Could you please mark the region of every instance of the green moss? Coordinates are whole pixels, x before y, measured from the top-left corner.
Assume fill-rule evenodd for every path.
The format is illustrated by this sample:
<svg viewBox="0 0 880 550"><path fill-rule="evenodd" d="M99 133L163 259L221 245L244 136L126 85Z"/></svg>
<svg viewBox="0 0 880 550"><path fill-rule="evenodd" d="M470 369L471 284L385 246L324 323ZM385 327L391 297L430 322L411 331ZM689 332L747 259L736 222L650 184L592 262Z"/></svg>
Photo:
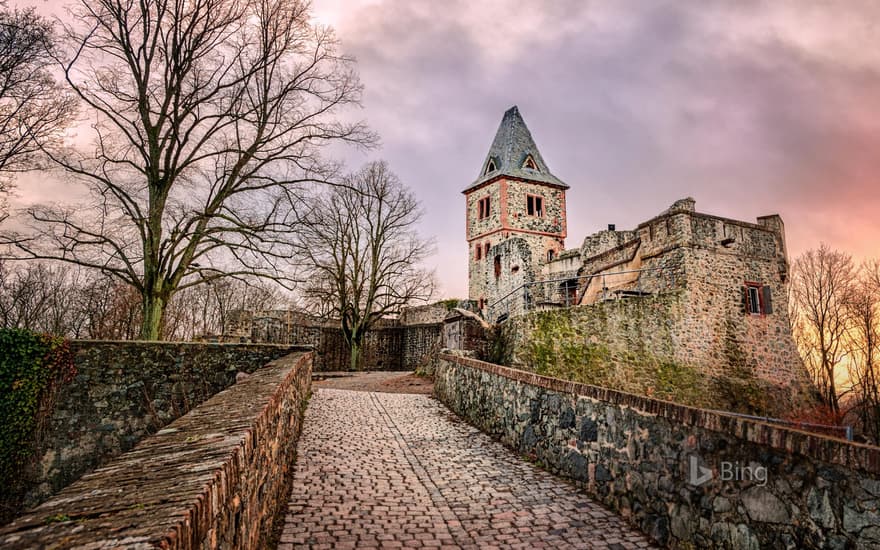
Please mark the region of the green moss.
<svg viewBox="0 0 880 550"><path fill-rule="evenodd" d="M488 339L489 343L486 350L486 356L482 358L491 363L507 366L511 365L513 361L513 338L511 332L514 329L508 324L494 325L488 332Z"/></svg>
<svg viewBox="0 0 880 550"><path fill-rule="evenodd" d="M676 350L671 329L682 314L678 307L681 296L677 291L641 300L623 300L585 306L530 313L495 327L490 335L490 344L486 359L494 363L514 366L552 377L600 386L703 408L713 408L755 414L775 415L788 402L778 389L754 378L754 369L736 338L735 325L730 323L722 362L726 367L726 376L716 378L706 375L695 365L673 359Z"/></svg>
<svg viewBox="0 0 880 550"><path fill-rule="evenodd" d="M599 384L606 380L611 356L607 348L603 345L587 343L577 331L571 317L571 309L541 313L534 318L535 324L531 331L531 337L520 358L536 373L590 384Z"/></svg>
<svg viewBox="0 0 880 550"><path fill-rule="evenodd" d="M707 401L703 385L704 377L694 367L670 361L659 362L655 370L656 397L662 399L698 406L704 405Z"/></svg>
<svg viewBox="0 0 880 550"><path fill-rule="evenodd" d="M75 371L68 342L63 339L16 329L0 329L0 486L4 487L4 497L0 501L0 520L13 511L17 505L33 454L39 442L42 425L54 407L54 400L60 385L71 380Z"/></svg>

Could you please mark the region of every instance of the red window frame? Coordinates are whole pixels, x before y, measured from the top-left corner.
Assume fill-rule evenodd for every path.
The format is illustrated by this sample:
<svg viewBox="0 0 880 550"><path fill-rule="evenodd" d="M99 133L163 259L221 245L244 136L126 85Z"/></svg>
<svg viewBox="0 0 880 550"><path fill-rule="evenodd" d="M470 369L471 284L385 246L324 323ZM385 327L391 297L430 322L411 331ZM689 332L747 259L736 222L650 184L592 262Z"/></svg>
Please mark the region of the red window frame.
<svg viewBox="0 0 880 550"><path fill-rule="evenodd" d="M751 281L745 281L743 288L743 300L745 308L745 313L748 315L763 316L771 313L770 308L766 302L765 296L769 299L769 287L759 282Z"/></svg>

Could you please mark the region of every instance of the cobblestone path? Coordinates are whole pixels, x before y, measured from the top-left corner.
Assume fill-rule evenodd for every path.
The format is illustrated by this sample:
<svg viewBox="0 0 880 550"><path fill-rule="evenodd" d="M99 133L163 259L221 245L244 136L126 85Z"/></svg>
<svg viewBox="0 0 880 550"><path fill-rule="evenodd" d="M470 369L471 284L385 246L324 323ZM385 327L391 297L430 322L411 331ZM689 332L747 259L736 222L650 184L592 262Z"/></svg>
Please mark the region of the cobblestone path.
<svg viewBox="0 0 880 550"><path fill-rule="evenodd" d="M614 549L653 548L648 539L577 489L524 461L485 435L461 421L438 402L424 395L391 394L318 388L310 402L299 447L294 483L279 549L312 548L430 547L439 548L591 548Z"/></svg>

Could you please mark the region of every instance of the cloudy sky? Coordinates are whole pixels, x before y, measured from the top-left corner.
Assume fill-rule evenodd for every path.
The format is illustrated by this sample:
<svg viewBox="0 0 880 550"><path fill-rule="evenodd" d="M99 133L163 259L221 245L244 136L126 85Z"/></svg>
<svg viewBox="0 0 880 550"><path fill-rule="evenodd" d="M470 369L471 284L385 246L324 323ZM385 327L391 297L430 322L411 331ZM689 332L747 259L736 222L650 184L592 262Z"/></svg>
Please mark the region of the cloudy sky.
<svg viewBox="0 0 880 550"><path fill-rule="evenodd" d="M466 296L467 282L464 201L460 191L475 179L505 109L517 104L551 170L568 184L569 247L577 247L585 236L612 223L628 229L665 209L678 198L693 196L700 211L746 220L770 213L782 214L793 256L823 241L861 258L880 255L880 3L874 0L838 2L767 0L679 1L611 0L606 1L312 0L316 20L334 26L346 52L356 56L365 92L362 116L381 137L382 148L368 153L343 152L350 166L383 157L418 196L426 210L421 231L437 240L436 267L443 297ZM55 11L60 3L39 2L41 12ZM28 197L45 194L33 188Z"/></svg>

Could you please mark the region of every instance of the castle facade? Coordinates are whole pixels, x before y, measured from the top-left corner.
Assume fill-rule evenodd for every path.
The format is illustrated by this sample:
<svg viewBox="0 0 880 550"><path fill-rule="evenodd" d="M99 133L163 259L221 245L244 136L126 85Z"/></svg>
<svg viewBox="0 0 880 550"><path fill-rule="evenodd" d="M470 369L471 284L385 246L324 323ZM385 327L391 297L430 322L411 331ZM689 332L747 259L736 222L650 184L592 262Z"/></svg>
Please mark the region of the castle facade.
<svg viewBox="0 0 880 550"><path fill-rule="evenodd" d="M610 300L636 300L667 292L679 293L679 310L673 329L676 359L698 366L709 376L744 368L758 378L777 385L806 387L810 384L792 337L789 323L787 290L789 269L783 220L776 214L760 217L753 223L697 212L693 198L681 199L658 215L627 231L611 227L585 238L579 247L566 250L566 192L570 187L550 172L516 106L505 114L476 181L463 191L466 198L469 265L469 296L489 322L496 323L528 311L587 305Z"/></svg>

